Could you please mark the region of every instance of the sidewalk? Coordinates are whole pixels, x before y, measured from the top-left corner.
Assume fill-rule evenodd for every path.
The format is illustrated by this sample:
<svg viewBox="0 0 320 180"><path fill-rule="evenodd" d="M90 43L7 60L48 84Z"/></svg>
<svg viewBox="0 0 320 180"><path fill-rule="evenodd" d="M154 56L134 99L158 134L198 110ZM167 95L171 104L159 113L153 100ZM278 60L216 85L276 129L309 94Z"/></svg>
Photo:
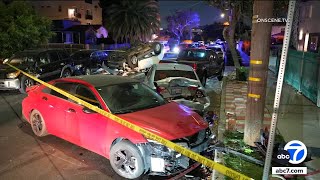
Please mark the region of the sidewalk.
<svg viewBox="0 0 320 180"><path fill-rule="evenodd" d="M307 147L311 150L313 155L320 156L320 108L319 108L305 97L299 94L290 86L284 83L283 85L281 101L279 110L277 127L281 135L284 137L285 141L295 140L299 140L305 143ZM226 81L225 107L224 111L226 115L226 128L241 131L243 132L246 112L247 82L231 81ZM276 81L277 79L274 74L270 72L268 76L268 80L265 115L264 124L267 127L271 122L271 117L273 110L274 96L276 89Z"/></svg>

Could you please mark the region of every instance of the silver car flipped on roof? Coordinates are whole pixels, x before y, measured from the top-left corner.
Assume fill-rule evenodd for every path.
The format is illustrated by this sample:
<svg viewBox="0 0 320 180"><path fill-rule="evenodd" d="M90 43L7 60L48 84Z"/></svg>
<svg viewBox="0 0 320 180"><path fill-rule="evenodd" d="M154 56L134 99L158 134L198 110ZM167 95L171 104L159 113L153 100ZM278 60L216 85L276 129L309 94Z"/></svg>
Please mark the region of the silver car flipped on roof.
<svg viewBox="0 0 320 180"><path fill-rule="evenodd" d="M207 110L210 104L210 100L206 93L204 88L201 83L197 75L194 71L193 68L187 65L172 63L160 63L152 66L145 78L145 83L156 91L161 95L168 101L174 101L180 104L187 106L201 115L203 115Z"/></svg>

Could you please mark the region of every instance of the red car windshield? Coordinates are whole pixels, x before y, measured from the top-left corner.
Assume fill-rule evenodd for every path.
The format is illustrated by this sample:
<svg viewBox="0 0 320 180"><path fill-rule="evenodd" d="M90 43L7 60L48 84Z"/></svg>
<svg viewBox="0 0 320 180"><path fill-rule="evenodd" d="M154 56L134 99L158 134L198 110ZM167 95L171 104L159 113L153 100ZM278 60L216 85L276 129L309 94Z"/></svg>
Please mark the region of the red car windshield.
<svg viewBox="0 0 320 180"><path fill-rule="evenodd" d="M165 100L158 94L150 88L145 85L141 83L122 83L124 84L119 84L107 86L99 87L96 88L103 99L107 105L110 111L115 114L121 114L128 113L160 106L165 104Z"/></svg>

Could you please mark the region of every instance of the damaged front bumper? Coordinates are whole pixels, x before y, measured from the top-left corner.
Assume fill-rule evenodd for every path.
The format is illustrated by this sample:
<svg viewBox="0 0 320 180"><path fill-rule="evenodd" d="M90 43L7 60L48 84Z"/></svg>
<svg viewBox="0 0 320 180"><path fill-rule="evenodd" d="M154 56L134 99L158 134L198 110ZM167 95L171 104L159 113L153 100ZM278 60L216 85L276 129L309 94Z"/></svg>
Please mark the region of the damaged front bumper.
<svg viewBox="0 0 320 180"><path fill-rule="evenodd" d="M149 143L142 144L138 145L142 153L145 158L146 171L149 171L149 175L167 176L171 176L176 174L187 170L192 167L194 161L178 152L174 151L174 150L167 147L158 142L149 139ZM211 142L215 137L211 132L212 131L208 128L197 133L189 137L181 138L182 139L173 140L174 143L181 146L189 149L197 153L201 153L208 149Z"/></svg>

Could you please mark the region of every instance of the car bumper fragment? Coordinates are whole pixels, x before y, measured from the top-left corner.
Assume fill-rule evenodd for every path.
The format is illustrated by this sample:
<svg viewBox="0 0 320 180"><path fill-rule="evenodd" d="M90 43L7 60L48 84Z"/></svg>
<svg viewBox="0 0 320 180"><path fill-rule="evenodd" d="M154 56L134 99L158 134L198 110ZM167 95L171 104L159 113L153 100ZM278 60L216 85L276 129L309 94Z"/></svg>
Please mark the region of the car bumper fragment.
<svg viewBox="0 0 320 180"><path fill-rule="evenodd" d="M155 141L147 143L143 146L145 150L146 154L145 155L147 162L150 166L150 171L149 175L167 176L171 176L176 174L179 172L183 172L191 168L192 168L191 159ZM193 139L196 135L196 141L191 143L191 141L187 143L183 140L184 141L175 140L175 143L183 147L190 149L198 154L207 150L213 138L213 133L207 134L207 129L194 135L193 134Z"/></svg>
<svg viewBox="0 0 320 180"><path fill-rule="evenodd" d="M20 88L20 80L18 79L0 79L0 90L18 89Z"/></svg>

